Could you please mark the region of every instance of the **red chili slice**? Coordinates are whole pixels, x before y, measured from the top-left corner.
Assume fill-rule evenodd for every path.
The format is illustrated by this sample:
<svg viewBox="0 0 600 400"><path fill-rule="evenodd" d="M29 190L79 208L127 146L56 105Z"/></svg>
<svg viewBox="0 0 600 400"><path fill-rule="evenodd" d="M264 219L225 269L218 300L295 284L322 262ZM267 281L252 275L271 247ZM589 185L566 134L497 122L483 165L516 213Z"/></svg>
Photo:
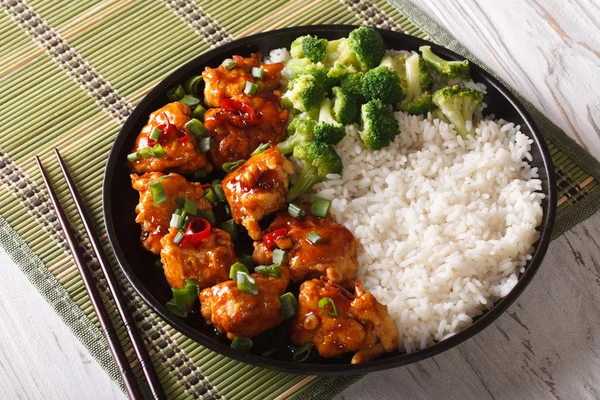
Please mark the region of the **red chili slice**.
<svg viewBox="0 0 600 400"><path fill-rule="evenodd" d="M232 111L236 112L241 119L240 123L242 126L247 125L255 125L260 124L261 120L261 114L256 112L252 107L247 104L240 101L235 100L231 99L223 99L221 102L221 107L226 110L231 112Z"/></svg>
<svg viewBox="0 0 600 400"><path fill-rule="evenodd" d="M201 189L205 190L212 187L212 184L208 183L204 184L201 184L200 187Z"/></svg>
<svg viewBox="0 0 600 400"><path fill-rule="evenodd" d="M264 235L262 239L268 249L273 249L277 246L275 241L278 239L287 235L287 229L285 228L281 228Z"/></svg>
<svg viewBox="0 0 600 400"><path fill-rule="evenodd" d="M192 245L192 246L196 245L209 236L211 231L211 227L210 223L206 220L202 218L194 218L189 222L185 232L185 236L181 242L181 246Z"/></svg>
<svg viewBox="0 0 600 400"><path fill-rule="evenodd" d="M158 141L155 141L149 138L148 139L148 146L152 147L160 141L164 137L168 137L172 132L176 133L179 140L183 143L187 142L188 138L188 134L178 129L175 125L170 122L166 113L161 113L162 116L165 122L165 123L158 125L157 128L162 131Z"/></svg>

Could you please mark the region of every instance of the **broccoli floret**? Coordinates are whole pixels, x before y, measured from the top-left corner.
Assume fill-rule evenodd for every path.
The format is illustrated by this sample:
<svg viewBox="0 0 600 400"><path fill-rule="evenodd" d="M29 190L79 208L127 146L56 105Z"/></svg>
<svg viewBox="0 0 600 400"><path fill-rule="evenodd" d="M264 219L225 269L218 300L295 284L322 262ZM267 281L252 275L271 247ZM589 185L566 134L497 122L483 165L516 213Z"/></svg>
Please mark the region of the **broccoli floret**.
<svg viewBox="0 0 600 400"><path fill-rule="evenodd" d="M357 122L360 110L360 97L348 91L341 87L335 87L332 89L333 95L333 113L337 121L344 125L352 124Z"/></svg>
<svg viewBox="0 0 600 400"><path fill-rule="evenodd" d="M328 93L334 85L336 81L328 76L328 69L324 64L320 63L316 63L314 64L309 64L304 68L291 76L294 79L303 75L312 75L323 87Z"/></svg>
<svg viewBox="0 0 600 400"><path fill-rule="evenodd" d="M337 52L338 60L343 64L348 65L352 65L364 71L374 68L379 64L386 51L386 49L382 36L374 29L366 26L362 26L350 32L348 39L341 41L337 48Z"/></svg>
<svg viewBox="0 0 600 400"><path fill-rule="evenodd" d="M379 100L372 100L361 107L361 128L360 137L368 148L375 150L388 146L399 132L397 119L396 120L390 107Z"/></svg>
<svg viewBox="0 0 600 400"><path fill-rule="evenodd" d="M451 79L457 78L468 79L470 78L470 73L468 60L458 61L448 61L443 59L432 52L430 46L423 46L418 49L421 51L423 58L427 63L427 64L440 73Z"/></svg>
<svg viewBox="0 0 600 400"><path fill-rule="evenodd" d="M415 54L406 59L406 80L407 84L406 97L402 103L398 104L399 109L414 115L425 114L433 107L432 99L432 95L425 91L431 86L432 79L426 64L423 59L419 55Z"/></svg>
<svg viewBox="0 0 600 400"><path fill-rule="evenodd" d="M365 73L362 83L361 92L366 101L377 99L381 100L383 103L390 104L400 102L405 96L404 90L401 86L401 81L399 75L392 68L384 66L379 66Z"/></svg>
<svg viewBox="0 0 600 400"><path fill-rule="evenodd" d="M292 76L297 75L303 70L310 64L310 60L307 58L290 58L286 63L286 67L290 69L292 73Z"/></svg>
<svg viewBox="0 0 600 400"><path fill-rule="evenodd" d="M287 154L291 153L296 145L303 142L314 141L314 136L313 134L316 123L316 121L306 115L294 118L288 126L287 130L290 135L288 137L285 141L281 142L277 145L282 154Z"/></svg>
<svg viewBox="0 0 600 400"><path fill-rule="evenodd" d="M328 41L325 39L321 39L315 36L308 35L299 37L292 42L290 49L291 57L297 58L301 58L305 57L314 63L323 61L326 58L327 54Z"/></svg>
<svg viewBox="0 0 600 400"><path fill-rule="evenodd" d="M302 195L312 188L313 185L325 179L327 174L341 174L343 167L342 161L338 154L330 145L320 142L305 142L299 144L294 148L293 157L303 161L304 166L295 184L289 191L286 197L288 202Z"/></svg>
<svg viewBox="0 0 600 400"><path fill-rule="evenodd" d="M380 62L380 66L386 66L394 69L400 77L402 82L403 87L407 85L405 84L406 78L406 61L410 55L408 54L403 54L392 57L390 56L384 56Z"/></svg>
<svg viewBox="0 0 600 400"><path fill-rule="evenodd" d="M315 77L311 75L301 75L292 81L292 86L282 97L282 101L285 105L289 102L296 109L300 111L307 112L313 108L317 108L326 95L326 92L321 83L319 83Z"/></svg>
<svg viewBox="0 0 600 400"><path fill-rule="evenodd" d="M314 140L317 141L332 145L339 143L345 136L345 126L334 119L331 113L331 100L326 98L321 104L318 122L314 129Z"/></svg>
<svg viewBox="0 0 600 400"><path fill-rule="evenodd" d="M355 68L351 66L346 66L336 61L327 73L330 78L334 79L341 80L342 77L348 74L356 73L357 72Z"/></svg>
<svg viewBox="0 0 600 400"><path fill-rule="evenodd" d="M453 125L456 132L466 139L468 135L473 132L473 127L467 131L467 121L472 121L474 112L482 106L483 95L480 91L462 86L456 85L452 86L448 86L437 91L433 95L433 101Z"/></svg>
<svg viewBox="0 0 600 400"><path fill-rule="evenodd" d="M432 112L432 115L433 119L439 119L439 120L449 124L450 123L449 121L440 109L436 107Z"/></svg>
<svg viewBox="0 0 600 400"><path fill-rule="evenodd" d="M357 96L357 97L361 103L363 99L362 94L362 85L364 74L360 72L344 75L341 79L340 85L341 89L350 94Z"/></svg>

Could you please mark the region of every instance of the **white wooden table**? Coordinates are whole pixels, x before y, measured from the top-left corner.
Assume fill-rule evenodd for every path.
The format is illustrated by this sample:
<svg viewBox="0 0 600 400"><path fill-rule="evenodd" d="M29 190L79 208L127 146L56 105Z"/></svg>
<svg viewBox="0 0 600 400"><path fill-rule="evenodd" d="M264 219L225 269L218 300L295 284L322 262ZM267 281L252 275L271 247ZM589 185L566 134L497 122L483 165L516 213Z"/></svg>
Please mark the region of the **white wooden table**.
<svg viewBox="0 0 600 400"><path fill-rule="evenodd" d="M339 395L338 399L600 399L600 213L553 241L541 270L519 300L491 326L474 338L447 352L426 361L406 367L372 374ZM596 157L600 158L600 4L597 0L505 0L501 1L421 0L416 3L450 32L478 57L516 88ZM125 397L7 257L0 254L2 277L0 281L0 399L121 399Z"/></svg>

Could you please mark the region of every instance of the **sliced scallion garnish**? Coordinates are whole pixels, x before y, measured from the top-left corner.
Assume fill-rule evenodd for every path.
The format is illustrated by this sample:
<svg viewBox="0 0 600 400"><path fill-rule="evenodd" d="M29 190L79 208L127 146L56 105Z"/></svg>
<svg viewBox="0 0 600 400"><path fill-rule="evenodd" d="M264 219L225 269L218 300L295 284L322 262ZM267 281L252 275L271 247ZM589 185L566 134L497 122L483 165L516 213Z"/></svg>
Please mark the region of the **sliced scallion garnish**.
<svg viewBox="0 0 600 400"><path fill-rule="evenodd" d="M144 158L148 158L154 156L154 153L151 147L144 147L140 149L139 149L137 153L142 157Z"/></svg>
<svg viewBox="0 0 600 400"><path fill-rule="evenodd" d="M288 292L283 295L280 298L281 309L282 315L284 319L288 319L294 317L298 310L298 302L295 296L290 292Z"/></svg>
<svg viewBox="0 0 600 400"><path fill-rule="evenodd" d="M203 79L202 75L197 75L190 78L184 83L183 87L186 93L193 95L197 93L199 84Z"/></svg>
<svg viewBox="0 0 600 400"><path fill-rule="evenodd" d="M185 217L185 215L181 214L173 213L171 217L171 218L169 226L173 228L181 229L183 224L183 221Z"/></svg>
<svg viewBox="0 0 600 400"><path fill-rule="evenodd" d="M198 144L198 148L201 153L206 153L210 151L212 149L213 145L213 139L210 137L201 137Z"/></svg>
<svg viewBox="0 0 600 400"><path fill-rule="evenodd" d="M252 340L246 337L236 336L233 340L230 347L238 351L244 352L248 352L252 349L253 344Z"/></svg>
<svg viewBox="0 0 600 400"><path fill-rule="evenodd" d="M233 69L236 65L236 61L230 58L228 58L224 60L221 65L226 69L229 70Z"/></svg>
<svg viewBox="0 0 600 400"><path fill-rule="evenodd" d="M332 202L329 200L316 196L315 195L311 208L311 214L318 217L325 217L328 215Z"/></svg>
<svg viewBox="0 0 600 400"><path fill-rule="evenodd" d="M153 156L160 159L166 155L164 148L158 143L154 145L152 149Z"/></svg>
<svg viewBox="0 0 600 400"><path fill-rule="evenodd" d="M199 104L194 110L191 115L194 118L196 118L200 120L204 120L204 116L207 110L206 109L203 105Z"/></svg>
<svg viewBox="0 0 600 400"><path fill-rule="evenodd" d="M243 292L250 295L254 295L254 296L258 294L258 287L256 284L256 280L246 272L239 271L236 273L237 287L238 289Z"/></svg>
<svg viewBox="0 0 600 400"><path fill-rule="evenodd" d="M294 203L290 203L288 206L288 211L289 215L297 219L302 218L306 215L306 211L300 206L299 205Z"/></svg>
<svg viewBox="0 0 600 400"><path fill-rule="evenodd" d="M216 218L212 210L203 210L201 211L200 212L201 216L208 221L211 225L215 225L216 223Z"/></svg>
<svg viewBox="0 0 600 400"><path fill-rule="evenodd" d="M185 127L197 137L201 137L205 136L208 131L207 130L203 123L199 120L195 118L191 118L185 125Z"/></svg>
<svg viewBox="0 0 600 400"><path fill-rule="evenodd" d="M180 244L182 240L183 240L185 236L184 233L180 232L178 232L175 237L174 239L174 243L176 244Z"/></svg>
<svg viewBox="0 0 600 400"><path fill-rule="evenodd" d="M275 264L281 265L285 263L286 257L286 252L280 249L275 249L274 251L273 249L272 262Z"/></svg>
<svg viewBox="0 0 600 400"><path fill-rule="evenodd" d="M231 238L232 242L233 241L237 238L237 228L235 223L232 218L222 223L221 228L223 230L229 234Z"/></svg>
<svg viewBox="0 0 600 400"><path fill-rule="evenodd" d="M193 110L197 106L200 104L200 100L198 98L188 94L179 100L179 102L185 104Z"/></svg>
<svg viewBox="0 0 600 400"><path fill-rule="evenodd" d="M336 306L333 300L329 297L324 297L320 299L318 303L318 307L327 315L335 318L339 316L339 314Z"/></svg>
<svg viewBox="0 0 600 400"><path fill-rule="evenodd" d="M253 78L259 80L264 76L264 68L260 67L252 67L251 72Z"/></svg>
<svg viewBox="0 0 600 400"><path fill-rule="evenodd" d="M222 166L223 170L227 171L225 172L230 172L232 171L244 163L246 161L243 159L241 159L236 161L223 163Z"/></svg>
<svg viewBox="0 0 600 400"><path fill-rule="evenodd" d="M268 143L264 143L260 145L251 153L251 157L252 156L259 154L260 154L270 147L270 144Z"/></svg>
<svg viewBox="0 0 600 400"><path fill-rule="evenodd" d="M185 286L182 288L172 288L173 298L175 301L175 303L181 306L186 306L191 303L197 298L199 293L199 289L198 282L194 280L189 279L185 281Z"/></svg>
<svg viewBox="0 0 600 400"><path fill-rule="evenodd" d="M281 276L281 272L280 265L278 264L271 264L273 265L265 266L263 265L255 267L255 272L261 273L261 274L266 276L278 278Z"/></svg>
<svg viewBox="0 0 600 400"><path fill-rule="evenodd" d="M246 81L246 84L244 89L244 93L251 95L254 95L256 92L258 88L258 86L256 83L248 81Z"/></svg>
<svg viewBox="0 0 600 400"><path fill-rule="evenodd" d="M323 238L314 231L312 231L307 234L307 240L313 244L317 244L321 242L322 242Z"/></svg>
<svg viewBox="0 0 600 400"><path fill-rule="evenodd" d="M172 299L165 304L165 308L170 312L177 316L184 318L188 316L189 311L190 311L188 307L184 306L181 306L176 303L174 299Z"/></svg>
<svg viewBox="0 0 600 400"><path fill-rule="evenodd" d="M237 272L243 272L247 274L249 272L247 267L242 263L240 262L236 262L230 267L229 276L230 279L237 279Z"/></svg>
<svg viewBox="0 0 600 400"><path fill-rule="evenodd" d="M185 212L186 213L195 216L197 215L197 204L194 202L186 198L184 201L183 209Z"/></svg>
<svg viewBox="0 0 600 400"><path fill-rule="evenodd" d="M170 101L177 101L184 97L185 95L185 91L181 84L176 86L167 92L167 96Z"/></svg>
<svg viewBox="0 0 600 400"><path fill-rule="evenodd" d="M246 254L242 254L238 256L238 260L250 269L252 269L254 268L256 264L252 257L252 255Z"/></svg>
<svg viewBox="0 0 600 400"><path fill-rule="evenodd" d="M163 184L162 185L161 179L157 181L153 182L148 185L149 189L150 189L153 200L153 204L156 206L164 203L168 200L167 199Z"/></svg>
<svg viewBox="0 0 600 400"><path fill-rule="evenodd" d="M204 193L203 197L207 199L208 201L214 205L216 205L218 200L216 195L212 188L207 188Z"/></svg>
<svg viewBox="0 0 600 400"><path fill-rule="evenodd" d="M161 130L156 127L153 127L149 136L150 139L154 141L158 141L162 132Z"/></svg>
<svg viewBox="0 0 600 400"><path fill-rule="evenodd" d="M182 209L185 203L185 199L183 198L176 197L175 200L174 200L177 205ZM181 210L176 210L176 212L179 211Z"/></svg>
<svg viewBox="0 0 600 400"><path fill-rule="evenodd" d="M225 201L225 196L223 191L222 186L219 182L218 184L213 184L212 187L219 201Z"/></svg>
<svg viewBox="0 0 600 400"><path fill-rule="evenodd" d="M136 152L128 154L127 159L131 162L139 160L141 157L141 155L136 150Z"/></svg>
<svg viewBox="0 0 600 400"><path fill-rule="evenodd" d="M307 343L295 349L293 357L294 362L302 362L306 360L309 356L313 348L313 344L311 343Z"/></svg>

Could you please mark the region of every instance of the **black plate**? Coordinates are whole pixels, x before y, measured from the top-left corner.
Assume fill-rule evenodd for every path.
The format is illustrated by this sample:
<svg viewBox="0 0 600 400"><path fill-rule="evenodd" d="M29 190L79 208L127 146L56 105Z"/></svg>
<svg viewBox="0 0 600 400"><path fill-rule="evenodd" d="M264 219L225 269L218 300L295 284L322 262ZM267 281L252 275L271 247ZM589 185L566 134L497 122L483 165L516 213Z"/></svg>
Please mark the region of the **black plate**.
<svg viewBox="0 0 600 400"><path fill-rule="evenodd" d="M265 56L273 49L289 46L296 37L312 33L328 39L335 39L346 36L356 26L338 25L296 27L258 34L235 41L195 58L171 74L153 89L135 109L122 128L111 151L106 168L103 186L103 205L107 234L117 259L125 275L138 293L161 317L182 333L214 351L247 363L294 373L330 375L346 375L363 373L395 367L421 360L449 349L478 333L504 312L530 282L540 265L549 245L556 209L556 183L552 159L537 125L511 92L476 64L471 67L473 79L487 85L488 93L484 100L488 105L486 112L521 125L522 132L532 138L533 166L537 167L546 197L543 201L543 219L540 227L541 235L531 259L516 285L509 295L497 302L492 309L476 319L472 325L456 335L429 347L409 354L393 353L360 365L349 365L349 357L330 359L316 357L303 363L293 363L284 327L257 337L251 353L245 354L232 350L227 339L206 325L198 314L183 320L168 312L163 306L172 296L161 270L152 266L157 257L143 249L139 242L140 228L135 222L135 207L138 201L137 192L132 189L128 171L125 165L127 156L140 130L147 122L150 113L169 102L166 95L168 89L194 75L198 74L207 66L216 67L225 59L235 54L246 56L260 49ZM462 58L448 50L420 39L400 33L380 30L388 49L417 50L421 45L428 44L439 54L450 59ZM273 347L278 351L267 358L259 354Z"/></svg>

